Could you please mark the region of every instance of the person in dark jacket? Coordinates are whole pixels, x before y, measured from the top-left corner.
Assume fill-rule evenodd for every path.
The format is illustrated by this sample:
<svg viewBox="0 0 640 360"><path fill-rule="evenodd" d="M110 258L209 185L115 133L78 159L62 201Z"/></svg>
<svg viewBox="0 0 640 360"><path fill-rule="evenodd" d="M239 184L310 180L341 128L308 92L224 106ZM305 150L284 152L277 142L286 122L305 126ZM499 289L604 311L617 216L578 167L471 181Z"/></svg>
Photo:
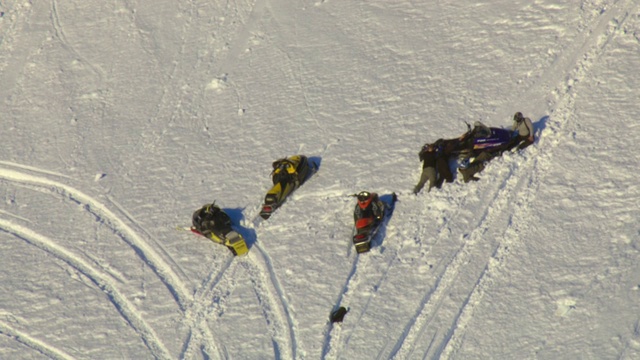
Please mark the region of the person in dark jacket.
<svg viewBox="0 0 640 360"><path fill-rule="evenodd" d="M225 234L231 230L231 220L229 216L217 206L215 203L205 205L201 208L193 213L192 220L193 228L204 236L209 237L212 232L218 234Z"/></svg>
<svg viewBox="0 0 640 360"><path fill-rule="evenodd" d="M429 183L428 192L435 186L437 181L436 162L436 153L435 148L433 144L425 144L419 154L419 158L423 163L423 167L420 179L418 183L414 188L413 193L418 194L422 189L428 180Z"/></svg>
<svg viewBox="0 0 640 360"><path fill-rule="evenodd" d="M444 181L451 183L453 182L453 175L450 168L448 156L446 155L445 148L445 144L443 139L439 139L434 143L436 155L436 166L437 178L436 187L439 188L441 187Z"/></svg>
<svg viewBox="0 0 640 360"><path fill-rule="evenodd" d="M354 221L364 217L371 217L371 214L376 222L380 222L384 215L385 205L380 199L377 193L371 193L367 191L362 191L356 195L358 203L356 204L354 212Z"/></svg>
<svg viewBox="0 0 640 360"><path fill-rule="evenodd" d="M423 163L423 168L419 182L414 188L413 193L415 194L419 193L427 182L429 182L428 193L434 186L440 188L444 181L453 182L453 175L449 167L448 160L444 150L444 140L440 139L433 144L425 144L419 154L419 158Z"/></svg>

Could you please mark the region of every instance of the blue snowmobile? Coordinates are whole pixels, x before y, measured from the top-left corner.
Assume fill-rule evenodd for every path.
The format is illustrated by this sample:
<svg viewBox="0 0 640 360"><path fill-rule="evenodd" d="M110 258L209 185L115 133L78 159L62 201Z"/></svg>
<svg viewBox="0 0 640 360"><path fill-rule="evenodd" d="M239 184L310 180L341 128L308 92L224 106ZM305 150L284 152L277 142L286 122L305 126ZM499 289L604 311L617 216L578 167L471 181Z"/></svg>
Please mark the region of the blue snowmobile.
<svg viewBox="0 0 640 360"><path fill-rule="evenodd" d="M493 127L489 127L476 120L473 127L467 123L468 130L458 138L446 140L442 140L445 154L451 155L455 155L461 158L465 159L478 156L481 152L488 152L493 153L498 152L502 152L511 148L515 145L516 133L506 129Z"/></svg>

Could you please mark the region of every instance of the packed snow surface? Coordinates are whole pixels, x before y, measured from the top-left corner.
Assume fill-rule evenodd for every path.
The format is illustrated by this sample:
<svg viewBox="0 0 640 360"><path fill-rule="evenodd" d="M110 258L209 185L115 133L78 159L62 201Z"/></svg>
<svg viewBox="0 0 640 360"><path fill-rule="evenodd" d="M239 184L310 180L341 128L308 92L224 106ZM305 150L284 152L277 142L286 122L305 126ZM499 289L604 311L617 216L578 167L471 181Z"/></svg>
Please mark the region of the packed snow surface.
<svg viewBox="0 0 640 360"><path fill-rule="evenodd" d="M359 1L317 0L137 0L1 0L0 5L0 107L2 111L0 163L0 359L640 359L640 151L640 2L633 0L472 0L432 1L386 0ZM415 195L410 192L421 174L418 152L424 143L459 136L476 120L495 127L509 127L517 110L532 118L537 141L521 153L507 153L489 163L477 182L465 184L459 175L452 184ZM272 160L303 153L320 165L318 171L265 222L258 216L270 179ZM351 242L355 199L349 195L362 190L375 191L387 201L395 191L400 201L369 253L357 255ZM245 257L235 257L224 247L176 227L190 226L192 211L215 200L232 218L251 249ZM342 323L329 324L329 313L339 305L350 309Z"/></svg>

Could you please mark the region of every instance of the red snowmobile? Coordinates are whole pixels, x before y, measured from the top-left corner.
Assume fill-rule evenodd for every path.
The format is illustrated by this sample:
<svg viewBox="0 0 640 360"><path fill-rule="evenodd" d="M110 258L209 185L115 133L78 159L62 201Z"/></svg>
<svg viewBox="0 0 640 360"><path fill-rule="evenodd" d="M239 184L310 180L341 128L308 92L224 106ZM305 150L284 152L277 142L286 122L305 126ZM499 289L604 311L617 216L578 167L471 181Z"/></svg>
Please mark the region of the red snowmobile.
<svg viewBox="0 0 640 360"><path fill-rule="evenodd" d="M378 194L363 191L352 196L358 197L354 212L354 219L355 225L354 230L354 234L352 239L357 253L361 253L368 252L371 248L371 242L380 228L384 220L391 212L393 207L386 204L378 198ZM393 204L397 198L393 193Z"/></svg>

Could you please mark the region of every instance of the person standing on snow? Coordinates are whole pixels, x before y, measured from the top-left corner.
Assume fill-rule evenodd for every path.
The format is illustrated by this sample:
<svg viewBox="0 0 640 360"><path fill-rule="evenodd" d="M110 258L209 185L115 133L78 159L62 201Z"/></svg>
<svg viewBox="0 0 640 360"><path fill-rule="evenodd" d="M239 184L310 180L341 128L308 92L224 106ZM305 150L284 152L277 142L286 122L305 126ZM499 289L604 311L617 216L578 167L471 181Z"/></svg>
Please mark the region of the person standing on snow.
<svg viewBox="0 0 640 360"><path fill-rule="evenodd" d="M414 188L413 193L418 194L423 188L427 181L429 182L428 192L435 186L437 181L436 162L436 156L435 147L431 144L425 144L421 150L419 154L419 158L423 163L423 167L419 182Z"/></svg>
<svg viewBox="0 0 640 360"><path fill-rule="evenodd" d="M440 188L444 181L453 182L453 176L449 167L447 156L445 154L443 144L444 140L440 139L433 144L425 144L419 154L419 158L423 163L423 168L419 182L414 188L413 193L418 195L428 180L429 183L428 192L434 187Z"/></svg>
<svg viewBox="0 0 640 360"><path fill-rule="evenodd" d="M516 150L520 150L525 148L532 144L535 140L534 135L534 129L531 120L527 117L526 119L521 112L516 112L513 118L514 122L511 130L517 133L517 137L514 146L517 146Z"/></svg>
<svg viewBox="0 0 640 360"><path fill-rule="evenodd" d="M451 183L453 182L453 175L450 168L449 164L449 160L445 153L445 145L443 139L439 139L434 143L436 154L436 164L437 178L436 187L439 188L441 187L444 181Z"/></svg>

